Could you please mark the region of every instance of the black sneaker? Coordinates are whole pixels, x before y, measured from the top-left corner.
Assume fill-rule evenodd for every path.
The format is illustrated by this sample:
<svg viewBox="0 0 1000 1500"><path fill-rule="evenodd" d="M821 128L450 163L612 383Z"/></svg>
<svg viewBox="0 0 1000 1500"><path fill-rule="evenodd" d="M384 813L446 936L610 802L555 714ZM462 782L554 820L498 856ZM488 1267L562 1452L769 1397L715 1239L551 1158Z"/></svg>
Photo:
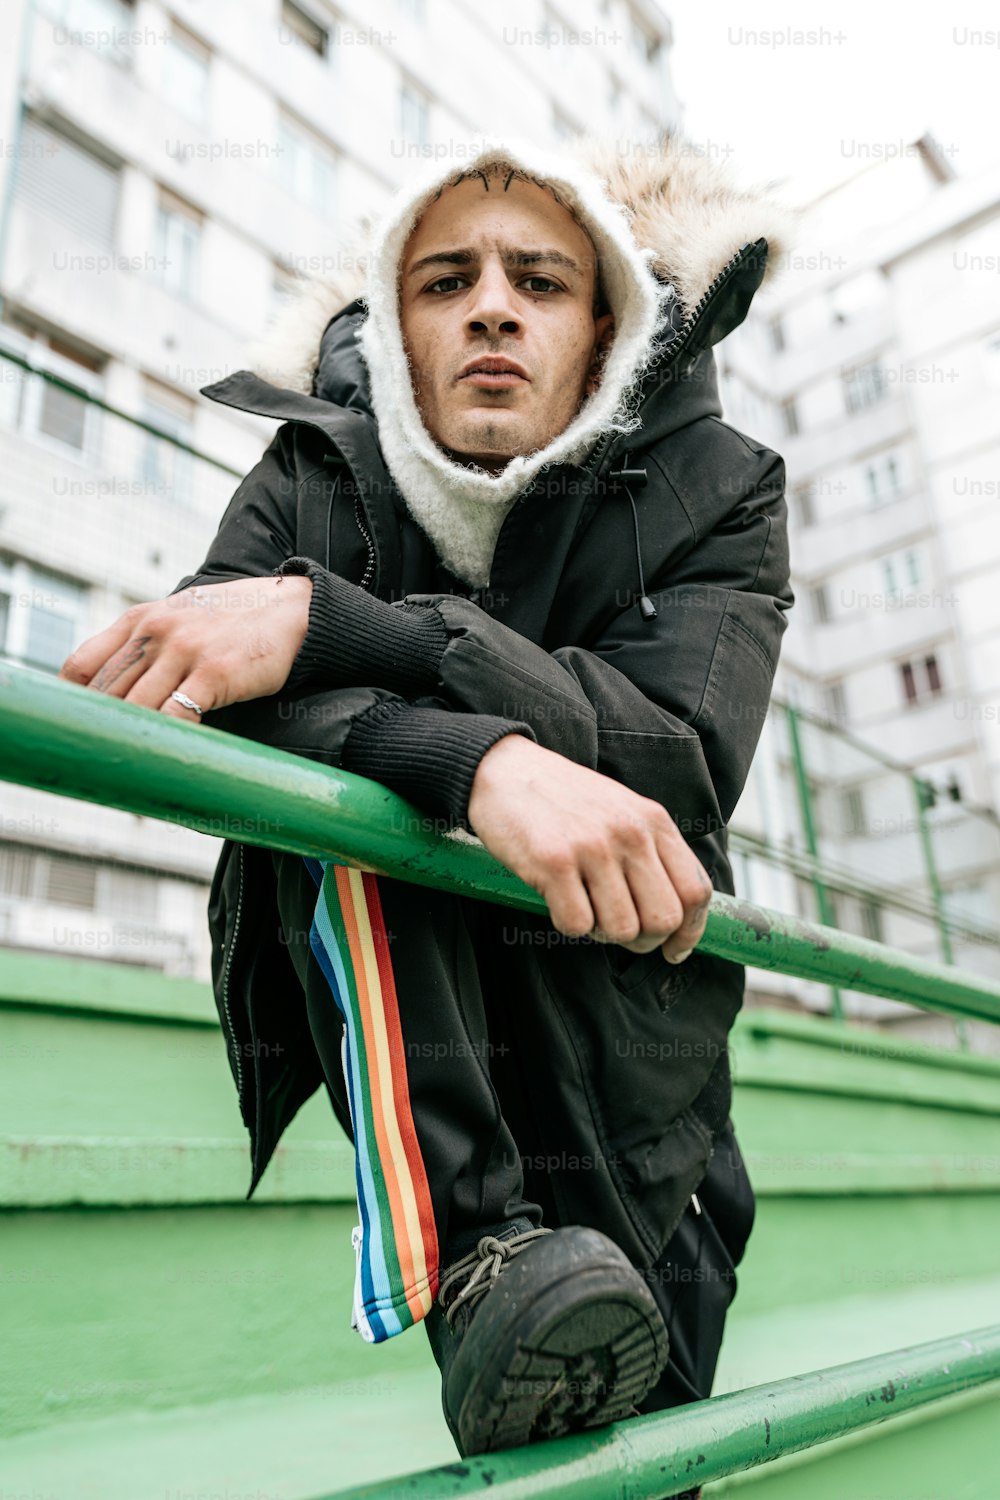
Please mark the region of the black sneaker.
<svg viewBox="0 0 1000 1500"><path fill-rule="evenodd" d="M483 1234L475 1249L443 1272L437 1299L423 1321L442 1377L442 1408L461 1457L524 1445L586 1428L599 1427L635 1414L636 1404L658 1378L667 1360L668 1340L662 1316L646 1284L619 1247L603 1233L584 1226L518 1231L516 1220L497 1234Z"/></svg>

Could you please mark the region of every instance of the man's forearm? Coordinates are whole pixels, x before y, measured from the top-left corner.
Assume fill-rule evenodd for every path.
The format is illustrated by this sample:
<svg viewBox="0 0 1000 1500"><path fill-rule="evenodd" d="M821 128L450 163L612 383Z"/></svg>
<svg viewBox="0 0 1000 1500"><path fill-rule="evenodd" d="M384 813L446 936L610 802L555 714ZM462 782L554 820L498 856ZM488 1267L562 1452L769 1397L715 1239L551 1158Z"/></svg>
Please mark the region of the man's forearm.
<svg viewBox="0 0 1000 1500"><path fill-rule="evenodd" d="M523 722L485 714L453 712L431 703L420 704L393 699L379 703L355 721L344 745L341 763L343 769L376 781L451 825L471 833L467 808L481 760L498 741L510 735L536 740L531 727Z"/></svg>
<svg viewBox="0 0 1000 1500"><path fill-rule="evenodd" d="M442 617L433 609L405 604L391 605L309 559L294 557L275 568L275 574L305 574L313 580L307 631L287 682L286 690L298 690L308 685L334 688L370 684L410 697L433 691L438 686L440 662L450 637Z"/></svg>

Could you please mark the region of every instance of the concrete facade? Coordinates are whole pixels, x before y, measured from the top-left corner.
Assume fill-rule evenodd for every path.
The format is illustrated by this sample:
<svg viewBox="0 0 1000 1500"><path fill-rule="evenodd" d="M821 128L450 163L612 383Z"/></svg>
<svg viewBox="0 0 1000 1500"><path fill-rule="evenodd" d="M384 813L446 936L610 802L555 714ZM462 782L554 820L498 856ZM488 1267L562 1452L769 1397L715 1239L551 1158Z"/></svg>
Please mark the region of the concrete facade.
<svg viewBox="0 0 1000 1500"><path fill-rule="evenodd" d="M890 160L857 170L808 206L799 241L773 293L760 296L747 322L725 345L723 385L727 418L777 447L786 458L795 604L775 692L847 730L896 764L929 780L936 794L926 818L946 911L969 926L989 930L1000 907L1000 738L1000 532L996 504L1000 441L996 418L1000 357L1000 172L959 178L930 137ZM804 751L815 786L821 856L889 896L931 898L912 786L907 778L812 728ZM889 908L872 937L937 956L932 924ZM985 973L998 973L997 949L954 935L954 960ZM770 767L762 754L753 774L788 781L788 747L775 745ZM764 831L752 787L733 821ZM793 799L786 800L794 824L779 824L777 836L800 841ZM897 1013L897 1008L868 1001L863 1009Z"/></svg>

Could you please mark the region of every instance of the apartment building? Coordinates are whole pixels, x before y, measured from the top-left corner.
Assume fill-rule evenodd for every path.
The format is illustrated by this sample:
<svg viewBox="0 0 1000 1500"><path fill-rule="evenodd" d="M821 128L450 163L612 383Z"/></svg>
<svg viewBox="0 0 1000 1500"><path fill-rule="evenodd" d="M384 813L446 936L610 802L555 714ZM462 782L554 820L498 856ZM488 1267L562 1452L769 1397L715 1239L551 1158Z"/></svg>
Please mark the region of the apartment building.
<svg viewBox="0 0 1000 1500"><path fill-rule="evenodd" d="M746 324L725 345L722 384L727 418L786 456L796 610L792 614L775 692L848 732L929 784L920 818L909 778L812 726L805 750L821 856L851 879L902 905L878 912L862 901L856 932L945 959L935 927L904 908L915 893L954 921L950 957L980 972L998 973L998 950L969 935L996 930L1000 899L1000 736L1000 522L997 509L1000 469L1000 170L964 177L949 147L928 136L855 169L810 204L799 241L773 294L760 296ZM750 787L735 819L764 835L776 804ZM754 775L788 782L793 770L786 737L780 736L769 762L761 755ZM794 799L786 799L775 829L777 841L800 842ZM816 915L808 882L798 881L798 909ZM870 1000L865 1013L891 1015L896 1008Z"/></svg>

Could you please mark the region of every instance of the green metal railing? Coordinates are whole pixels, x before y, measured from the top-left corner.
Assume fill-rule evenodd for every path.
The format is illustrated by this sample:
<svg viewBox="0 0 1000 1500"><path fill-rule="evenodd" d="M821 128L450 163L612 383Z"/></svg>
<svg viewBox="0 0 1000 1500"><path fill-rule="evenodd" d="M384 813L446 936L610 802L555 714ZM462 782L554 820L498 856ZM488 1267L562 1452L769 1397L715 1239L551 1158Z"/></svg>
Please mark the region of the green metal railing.
<svg viewBox="0 0 1000 1500"><path fill-rule="evenodd" d="M543 1495L565 1500L602 1500L627 1496L629 1500L656 1500L761 1465L873 1425L971 1388L988 1385L1000 1376L1000 1324L961 1335L700 1401L669 1412L630 1419L589 1434L563 1437L556 1442L475 1457L420 1473L328 1494L322 1500L434 1500L488 1493L490 1500L526 1500Z"/></svg>
<svg viewBox="0 0 1000 1500"><path fill-rule="evenodd" d="M231 829L237 842L251 809L254 845L343 860L365 869L545 914L545 900L478 845L431 831L426 816L378 784L205 726L191 725L21 666L0 667L0 778L213 833ZM906 1000L943 1013L1000 1022L1000 983L716 892L699 948L729 960L898 1000Z"/></svg>
<svg viewBox="0 0 1000 1500"><path fill-rule="evenodd" d="M545 901L474 841L430 831L420 811L377 783L203 726L195 726L20 666L0 667L0 779L238 839L250 817L254 845L346 861L362 869L543 913ZM430 1497L471 1495L488 1486L492 1496L515 1500L543 1494L566 1500L605 1500L610 1493L651 1500L769 1462L962 1391L1000 1382L1000 1326L987 1328L622 1422L595 1431L342 1492L340 1500L408 1495ZM1000 982L715 893L699 949L737 961L917 1004L947 1014L1000 1022Z"/></svg>
<svg viewBox="0 0 1000 1500"><path fill-rule="evenodd" d="M978 968L982 962L1000 973L997 957L1000 935L994 926L959 911L946 899L941 861L951 865L952 884L963 863L975 876L990 912L1000 907L1000 821L993 810L964 803L956 784L943 799L948 822L936 821L937 790L925 777L879 752L849 732L775 696L775 722L784 726L787 742L785 759L796 788L802 850L797 859L786 849L785 864L796 864L811 884L817 911L823 924L839 927L832 904L846 897L876 915L879 929L886 918L908 930L908 946L927 946L927 937L912 932L914 917L937 948L943 963ZM831 1009L835 1018L845 1010L840 990L833 988ZM970 1041L961 1019L955 1024L960 1045L967 1050ZM889 818L870 818L871 804L892 810ZM956 954L955 941L962 942L961 959ZM831 857L831 846L839 847L839 856ZM852 815L845 829L845 807ZM999 899L988 902L991 888Z"/></svg>
<svg viewBox="0 0 1000 1500"><path fill-rule="evenodd" d="M785 710L792 751L796 785L804 835L810 857L818 865L819 853L812 807L812 802L798 728L798 715L793 706L787 704ZM833 925L829 903L827 882L818 871L812 877L821 921L826 926ZM832 986L832 1005L834 1018L842 1021L844 1014L840 988Z"/></svg>

